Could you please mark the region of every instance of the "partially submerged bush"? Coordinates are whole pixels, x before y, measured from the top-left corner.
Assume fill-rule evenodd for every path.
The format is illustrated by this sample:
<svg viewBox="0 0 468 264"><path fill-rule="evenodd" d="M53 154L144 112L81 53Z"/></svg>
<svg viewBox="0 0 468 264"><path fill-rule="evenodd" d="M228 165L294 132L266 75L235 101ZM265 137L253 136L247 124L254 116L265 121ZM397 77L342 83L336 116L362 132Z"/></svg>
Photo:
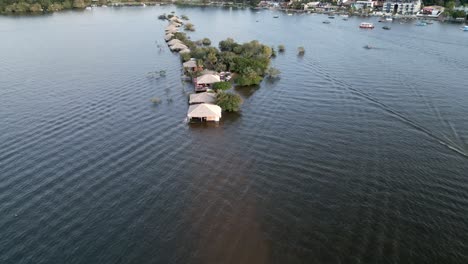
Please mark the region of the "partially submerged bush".
<svg viewBox="0 0 468 264"><path fill-rule="evenodd" d="M203 38L202 43L203 45L207 46L211 45L211 40L208 38Z"/></svg>
<svg viewBox="0 0 468 264"><path fill-rule="evenodd" d="M181 19L185 20L189 20L189 18L185 15L181 15Z"/></svg>
<svg viewBox="0 0 468 264"><path fill-rule="evenodd" d="M166 14L162 14L158 16L158 19L162 20L166 20L167 19Z"/></svg>
<svg viewBox="0 0 468 264"><path fill-rule="evenodd" d="M218 83L214 83L212 88L214 89L212 90L218 91L223 90L227 90L231 88L231 83L229 82L216 82Z"/></svg>
<svg viewBox="0 0 468 264"><path fill-rule="evenodd" d="M256 72L250 68L243 72L245 73L240 74L235 78L235 82L240 86L245 86L258 85L262 81L262 77Z"/></svg>
<svg viewBox="0 0 468 264"><path fill-rule="evenodd" d="M266 71L266 74L269 78L273 79L278 78L281 72L277 68L271 67Z"/></svg>
<svg viewBox="0 0 468 264"><path fill-rule="evenodd" d="M281 53L285 51L285 46L281 44L281 45L278 46L278 51Z"/></svg>
<svg viewBox="0 0 468 264"><path fill-rule="evenodd" d="M298 48L298 55L302 55L301 56L305 54L305 51L304 46L303 48L302 46Z"/></svg>
<svg viewBox="0 0 468 264"><path fill-rule="evenodd" d="M220 106L223 110L223 111L230 112L236 112L240 110L240 106L242 105L242 99L239 95L231 93L222 92L218 92L216 96L216 104Z"/></svg>
<svg viewBox="0 0 468 264"><path fill-rule="evenodd" d="M190 23L186 23L184 27L185 30L188 31L195 31L195 29L194 25Z"/></svg>
<svg viewBox="0 0 468 264"><path fill-rule="evenodd" d="M154 98L150 98L152 99L150 100L153 104L157 104L161 103L161 99L157 97L152 97Z"/></svg>

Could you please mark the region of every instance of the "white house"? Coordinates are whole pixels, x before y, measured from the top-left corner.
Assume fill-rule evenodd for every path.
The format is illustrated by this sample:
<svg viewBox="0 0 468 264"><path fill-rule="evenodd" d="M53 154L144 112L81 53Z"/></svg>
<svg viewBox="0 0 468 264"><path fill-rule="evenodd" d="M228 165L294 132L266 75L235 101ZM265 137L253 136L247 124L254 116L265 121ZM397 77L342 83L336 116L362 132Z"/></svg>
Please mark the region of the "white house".
<svg viewBox="0 0 468 264"><path fill-rule="evenodd" d="M352 5L358 10L369 9L373 9L374 5L374 2L370 0L366 0L368 1L357 1Z"/></svg>
<svg viewBox="0 0 468 264"><path fill-rule="evenodd" d="M384 2L382 11L385 13L391 14L408 15L414 15L420 11L421 7L421 0L389 0Z"/></svg>

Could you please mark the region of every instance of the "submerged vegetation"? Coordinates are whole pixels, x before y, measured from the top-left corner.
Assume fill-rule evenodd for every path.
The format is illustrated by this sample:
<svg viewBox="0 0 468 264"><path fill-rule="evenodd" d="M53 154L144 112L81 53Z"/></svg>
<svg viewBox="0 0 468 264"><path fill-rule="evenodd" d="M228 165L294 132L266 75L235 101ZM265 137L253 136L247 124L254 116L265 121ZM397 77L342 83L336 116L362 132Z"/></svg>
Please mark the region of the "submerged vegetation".
<svg viewBox="0 0 468 264"><path fill-rule="evenodd" d="M216 104L221 107L222 110L228 112L235 112L239 111L243 101L241 97L237 94L235 94L227 92L218 92L216 95Z"/></svg>
<svg viewBox="0 0 468 264"><path fill-rule="evenodd" d="M188 39L185 33L174 33L174 38L178 39L191 49L191 53L181 54L181 57L184 62L193 57L197 62L197 65L209 70L220 71L229 71L235 73L235 83L240 86L258 85L266 74L273 52L272 48L262 44L256 40L246 43L240 44L229 38L220 42L218 48L210 46L199 46L194 42Z"/></svg>
<svg viewBox="0 0 468 264"><path fill-rule="evenodd" d="M278 46L278 51L281 53L285 52L285 46L281 44L279 45Z"/></svg>
<svg viewBox="0 0 468 264"><path fill-rule="evenodd" d="M211 40L209 38L205 38L202 40L202 44L206 46L212 45L211 44Z"/></svg>
<svg viewBox="0 0 468 264"><path fill-rule="evenodd" d="M303 56L305 54L305 50L304 47L300 46L302 47L298 47L298 54L299 56Z"/></svg>
<svg viewBox="0 0 468 264"><path fill-rule="evenodd" d="M187 31L195 31L195 26L191 23L187 23L184 25L184 29Z"/></svg>
<svg viewBox="0 0 468 264"><path fill-rule="evenodd" d="M231 83L226 81L227 82L220 82L214 83L212 88L214 91L227 90L231 88Z"/></svg>

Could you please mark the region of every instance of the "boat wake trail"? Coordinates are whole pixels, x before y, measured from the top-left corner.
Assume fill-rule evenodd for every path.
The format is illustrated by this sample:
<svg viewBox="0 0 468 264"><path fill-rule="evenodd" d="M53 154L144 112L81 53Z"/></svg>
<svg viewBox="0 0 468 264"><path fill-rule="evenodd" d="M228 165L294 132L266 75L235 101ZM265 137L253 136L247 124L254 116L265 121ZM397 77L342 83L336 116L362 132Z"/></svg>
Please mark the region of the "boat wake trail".
<svg viewBox="0 0 468 264"><path fill-rule="evenodd" d="M321 68L317 70L323 75L330 80L333 80L334 83L347 90L352 92L353 94L370 102L377 106L382 110L388 113L397 118L401 121L412 127L417 130L425 134L429 137L453 151L464 157L468 158L468 150L461 144L456 143L451 139L445 135L439 135L435 133L421 124L392 108L373 96L359 89L353 87L347 83L332 76L328 73L324 71ZM443 118L441 116L439 111L432 104L432 109L436 112L438 117L442 122ZM449 124L456 138L458 134L457 134L455 130L451 124ZM446 120L443 123L447 124ZM427 98L425 101L427 102Z"/></svg>
<svg viewBox="0 0 468 264"><path fill-rule="evenodd" d="M403 122L417 130L425 134L431 138L438 141L441 144L461 155L468 158L468 151L463 147L457 144L450 139L445 136L440 136L434 133L422 125L414 121L383 103L378 100L370 95L349 86L348 89L363 98L371 102L376 105L381 109L391 114L399 119Z"/></svg>

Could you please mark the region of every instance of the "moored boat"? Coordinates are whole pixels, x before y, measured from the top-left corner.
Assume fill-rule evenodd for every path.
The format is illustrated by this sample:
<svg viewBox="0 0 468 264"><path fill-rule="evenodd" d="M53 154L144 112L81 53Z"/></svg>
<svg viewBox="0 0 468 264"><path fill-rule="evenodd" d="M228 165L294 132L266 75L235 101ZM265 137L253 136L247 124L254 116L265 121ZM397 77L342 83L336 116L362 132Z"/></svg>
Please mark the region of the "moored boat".
<svg viewBox="0 0 468 264"><path fill-rule="evenodd" d="M416 24L416 26L427 26L427 23L423 21L418 21Z"/></svg>
<svg viewBox="0 0 468 264"><path fill-rule="evenodd" d="M468 26L465 26L459 29L463 30L461 31L468 31Z"/></svg>
<svg viewBox="0 0 468 264"><path fill-rule="evenodd" d="M389 30L392 28L388 26L383 26L385 27L381 27L385 30Z"/></svg>
<svg viewBox="0 0 468 264"><path fill-rule="evenodd" d="M366 22L362 22L359 27L365 29L373 29L374 27L375 26L371 23Z"/></svg>
<svg viewBox="0 0 468 264"><path fill-rule="evenodd" d="M328 21L323 21L322 23L326 24L330 24L332 22Z"/></svg>

